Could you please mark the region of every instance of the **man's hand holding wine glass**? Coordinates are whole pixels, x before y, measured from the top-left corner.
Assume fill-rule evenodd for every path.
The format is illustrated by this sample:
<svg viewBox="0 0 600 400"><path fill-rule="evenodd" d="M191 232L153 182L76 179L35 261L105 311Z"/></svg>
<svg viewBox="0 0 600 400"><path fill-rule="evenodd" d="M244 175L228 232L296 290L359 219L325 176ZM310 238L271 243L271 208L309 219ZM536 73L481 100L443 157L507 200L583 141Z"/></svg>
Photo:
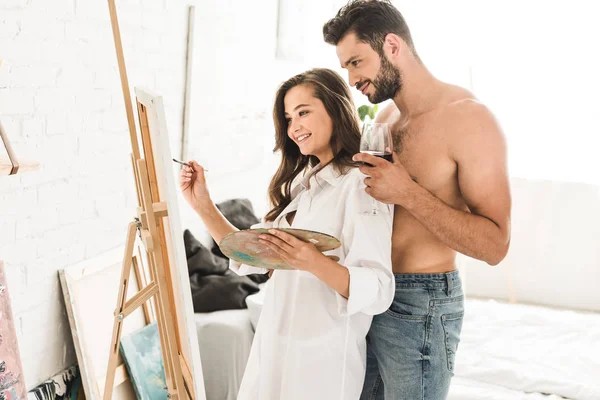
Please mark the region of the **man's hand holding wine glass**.
<svg viewBox="0 0 600 400"><path fill-rule="evenodd" d="M410 192L410 188L414 187L415 183L404 166L400 162L397 155L392 151L393 147L392 136L388 124L374 123L370 124L366 123L363 127L359 154L354 155L353 160L364 163L359 168L362 173L368 176L364 181L367 187L365 191L376 200L388 204L402 204ZM375 207L372 214L376 214Z"/></svg>
<svg viewBox="0 0 600 400"><path fill-rule="evenodd" d="M364 153L354 155L353 160L366 164L359 167L360 171L367 176L364 181L367 187L366 192L375 199L383 203L390 204L402 204L405 198L415 183L410 176L405 168L400 162L397 155L393 152L393 164L379 157Z"/></svg>

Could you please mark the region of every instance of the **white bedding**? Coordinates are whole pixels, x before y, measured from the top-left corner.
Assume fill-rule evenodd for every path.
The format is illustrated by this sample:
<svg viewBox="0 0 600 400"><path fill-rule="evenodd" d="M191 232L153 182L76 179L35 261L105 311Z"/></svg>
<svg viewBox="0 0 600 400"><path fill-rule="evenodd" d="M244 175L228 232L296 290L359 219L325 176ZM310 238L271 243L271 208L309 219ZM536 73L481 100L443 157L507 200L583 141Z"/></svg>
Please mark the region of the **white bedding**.
<svg viewBox="0 0 600 400"><path fill-rule="evenodd" d="M457 385L464 379L497 386L524 393L548 393L579 400L600 400L600 314L579 313L533 306L498 303L492 300L479 300L469 299L465 306L465 317L461 339L456 358L455 374Z"/></svg>
<svg viewBox="0 0 600 400"><path fill-rule="evenodd" d="M557 400L561 399L600 400L600 314L579 313L532 306L500 303L492 300L467 299L465 306L465 319L456 361L455 375L453 379L448 400ZM195 315L208 400L235 400L250 350L254 333L252 322L257 320L262 303L262 297L260 292L248 298L248 309L224 311Z"/></svg>
<svg viewBox="0 0 600 400"><path fill-rule="evenodd" d="M205 387L207 400L236 400L238 391L249 354L254 335L254 331L250 319L250 315L247 309L241 310L230 310L207 313L196 313L194 317L198 335L202 366L204 374Z"/></svg>
<svg viewBox="0 0 600 400"><path fill-rule="evenodd" d="M500 386L471 380L459 377L453 377L449 395L446 400L562 400L565 398L554 395L545 395L538 393L527 393L520 391L510 389Z"/></svg>

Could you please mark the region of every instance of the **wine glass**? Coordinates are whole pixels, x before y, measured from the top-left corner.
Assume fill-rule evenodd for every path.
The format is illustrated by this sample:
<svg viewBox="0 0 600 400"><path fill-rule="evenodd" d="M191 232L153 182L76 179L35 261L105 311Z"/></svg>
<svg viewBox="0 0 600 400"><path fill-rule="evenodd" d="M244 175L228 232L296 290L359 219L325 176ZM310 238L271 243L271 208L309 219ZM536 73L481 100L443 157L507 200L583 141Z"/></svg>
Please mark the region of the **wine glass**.
<svg viewBox="0 0 600 400"><path fill-rule="evenodd" d="M393 144L391 131L388 123L363 123L360 145L360 152L376 156L384 159L389 162L392 162L392 154ZM365 214L372 215L378 215L378 203L374 198L372 201L372 210ZM370 166L372 165L365 163Z"/></svg>

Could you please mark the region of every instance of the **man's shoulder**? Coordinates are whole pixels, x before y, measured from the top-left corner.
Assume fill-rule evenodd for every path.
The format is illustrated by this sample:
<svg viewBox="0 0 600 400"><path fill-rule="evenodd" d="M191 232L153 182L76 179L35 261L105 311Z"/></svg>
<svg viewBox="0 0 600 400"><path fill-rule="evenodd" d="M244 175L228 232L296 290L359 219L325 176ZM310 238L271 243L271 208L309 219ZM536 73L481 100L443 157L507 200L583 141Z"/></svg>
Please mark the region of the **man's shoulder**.
<svg viewBox="0 0 600 400"><path fill-rule="evenodd" d="M438 113L437 117L446 127L459 132L465 132L465 130L471 130L480 131L484 127L488 130L491 128L499 128L495 117L489 108L484 104L472 93L468 90L454 85L448 85L445 97L445 105L442 109L442 113Z"/></svg>
<svg viewBox="0 0 600 400"><path fill-rule="evenodd" d="M443 120L447 130L450 148L454 149L454 153L458 153L464 151L473 151L473 146L481 146L485 147L491 144L502 146L505 140L503 131L491 110L484 104L472 95L471 95L449 102L445 110Z"/></svg>
<svg viewBox="0 0 600 400"><path fill-rule="evenodd" d="M400 117L400 112L398 108L394 102L390 101L387 105L385 105L382 109L377 115L375 122L382 123L391 123L395 120Z"/></svg>
<svg viewBox="0 0 600 400"><path fill-rule="evenodd" d="M447 119L451 126L457 128L461 131L468 128L471 128L476 131L480 131L484 128L486 128L482 130L489 131L491 127L495 131L499 129L497 121L494 115L488 107L475 98L464 98L448 105L447 110Z"/></svg>
<svg viewBox="0 0 600 400"><path fill-rule="evenodd" d="M472 92L464 88L454 85L449 84L444 97L446 98L444 110L448 112L450 116L455 116L461 118L466 116L471 117L475 117L479 116L484 117L488 117L492 115L489 109L478 99L475 96Z"/></svg>

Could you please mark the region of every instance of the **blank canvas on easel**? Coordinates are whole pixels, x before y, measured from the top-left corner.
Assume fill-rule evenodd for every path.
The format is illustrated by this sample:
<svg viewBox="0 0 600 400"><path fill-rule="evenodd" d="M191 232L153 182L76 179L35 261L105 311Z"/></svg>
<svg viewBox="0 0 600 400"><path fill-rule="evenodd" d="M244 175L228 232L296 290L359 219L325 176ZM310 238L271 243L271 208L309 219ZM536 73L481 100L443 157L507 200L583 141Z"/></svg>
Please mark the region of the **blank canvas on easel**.
<svg viewBox="0 0 600 400"><path fill-rule="evenodd" d="M163 218L161 229L166 245L163 260L168 283L171 288L174 303L170 305L170 310L175 313L177 324L176 328L177 336L181 350L181 358L182 370L187 382L193 382L194 388L195 400L205 400L205 392L199 346L195 323L189 276L183 241L183 233L178 208L177 189L167 128L166 119L162 97L147 89L135 88L136 97L140 114L143 147L146 164L154 168L148 168L148 174L150 179L153 202L165 202L168 220Z"/></svg>

